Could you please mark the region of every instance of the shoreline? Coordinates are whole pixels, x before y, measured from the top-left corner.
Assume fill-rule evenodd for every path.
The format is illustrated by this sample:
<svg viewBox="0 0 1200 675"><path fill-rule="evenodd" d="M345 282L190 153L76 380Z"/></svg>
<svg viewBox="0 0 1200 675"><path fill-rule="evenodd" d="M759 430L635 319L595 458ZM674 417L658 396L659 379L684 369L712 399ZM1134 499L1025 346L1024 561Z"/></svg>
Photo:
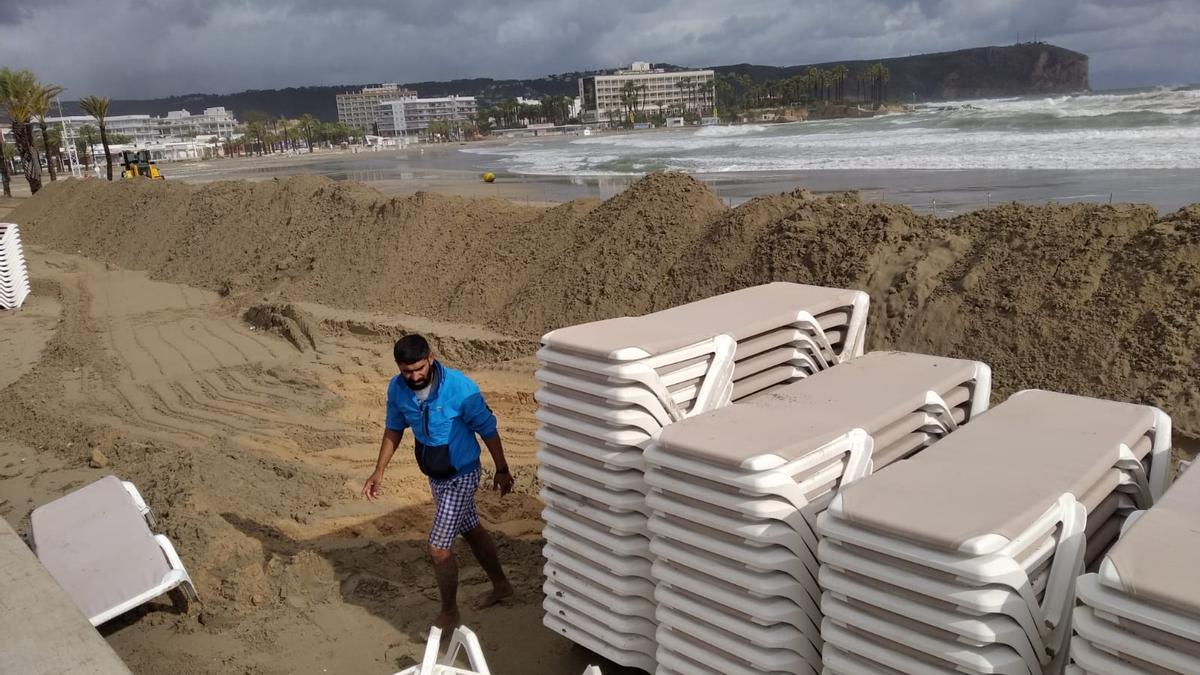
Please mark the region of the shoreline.
<svg viewBox="0 0 1200 675"><path fill-rule="evenodd" d="M864 200L904 204L920 212L950 217L1010 201L1034 205L1088 202L1149 204L1164 215L1200 200L1192 186L1200 184L1200 169L1059 170L1049 169L826 169L822 170L697 173L688 174L708 185L727 206L736 206L759 196L784 193L801 187L817 194L858 191ZM608 199L642 178L643 174L597 175L549 175L520 173L506 169L502 156L460 150L525 143L535 139L495 139L484 141L410 146L406 148L356 152L336 151L164 164L159 167L169 179L198 184L222 180L261 180L304 174L364 183L389 196L406 196L422 190L473 198L495 197L529 205L551 205L582 198ZM479 178L484 171L494 171L497 180L489 185Z"/></svg>

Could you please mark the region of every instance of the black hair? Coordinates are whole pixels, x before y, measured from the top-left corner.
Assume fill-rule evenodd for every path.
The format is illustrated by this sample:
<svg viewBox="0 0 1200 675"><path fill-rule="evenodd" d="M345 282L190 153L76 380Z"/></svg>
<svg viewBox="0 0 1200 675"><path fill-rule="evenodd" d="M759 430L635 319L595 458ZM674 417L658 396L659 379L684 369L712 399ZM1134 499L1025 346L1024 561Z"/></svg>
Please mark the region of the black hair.
<svg viewBox="0 0 1200 675"><path fill-rule="evenodd" d="M412 334L401 337L395 344L393 351L395 361L399 364L412 364L429 356L431 350L427 340L419 334Z"/></svg>

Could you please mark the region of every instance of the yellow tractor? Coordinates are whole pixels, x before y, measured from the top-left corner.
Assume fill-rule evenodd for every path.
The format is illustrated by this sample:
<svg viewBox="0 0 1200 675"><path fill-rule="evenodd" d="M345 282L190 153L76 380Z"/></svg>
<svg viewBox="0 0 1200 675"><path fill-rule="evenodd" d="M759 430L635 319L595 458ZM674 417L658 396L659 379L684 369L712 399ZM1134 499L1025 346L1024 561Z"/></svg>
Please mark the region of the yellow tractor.
<svg viewBox="0 0 1200 675"><path fill-rule="evenodd" d="M145 150L137 151L122 151L122 178L128 179L143 178L154 180L165 180L157 168L155 162L151 160L149 151Z"/></svg>

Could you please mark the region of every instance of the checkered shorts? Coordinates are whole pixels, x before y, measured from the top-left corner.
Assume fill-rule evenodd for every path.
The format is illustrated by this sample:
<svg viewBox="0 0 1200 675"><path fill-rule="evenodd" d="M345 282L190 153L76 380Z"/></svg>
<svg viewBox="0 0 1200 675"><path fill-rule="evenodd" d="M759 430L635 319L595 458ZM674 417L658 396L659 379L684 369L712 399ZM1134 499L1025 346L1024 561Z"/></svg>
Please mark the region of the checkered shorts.
<svg viewBox="0 0 1200 675"><path fill-rule="evenodd" d="M475 496L480 482L481 469L477 468L473 471L447 480L437 480L428 478L436 508L436 513L429 539L431 547L449 550L456 536L480 525L476 510Z"/></svg>

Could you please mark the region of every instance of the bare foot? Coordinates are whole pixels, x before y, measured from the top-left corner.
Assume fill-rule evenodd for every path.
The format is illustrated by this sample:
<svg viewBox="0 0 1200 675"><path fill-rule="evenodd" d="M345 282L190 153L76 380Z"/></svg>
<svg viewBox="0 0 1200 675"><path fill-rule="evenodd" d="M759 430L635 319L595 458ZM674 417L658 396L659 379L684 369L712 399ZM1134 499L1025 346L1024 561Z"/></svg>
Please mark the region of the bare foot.
<svg viewBox="0 0 1200 675"><path fill-rule="evenodd" d="M446 610L442 609L432 624L444 632L453 630L460 625L460 616L457 609L451 610Z"/></svg>
<svg viewBox="0 0 1200 675"><path fill-rule="evenodd" d="M510 583L506 581L501 584L494 585L492 591L479 597L474 604L474 609L484 609L499 603L505 599L513 595L514 591Z"/></svg>

